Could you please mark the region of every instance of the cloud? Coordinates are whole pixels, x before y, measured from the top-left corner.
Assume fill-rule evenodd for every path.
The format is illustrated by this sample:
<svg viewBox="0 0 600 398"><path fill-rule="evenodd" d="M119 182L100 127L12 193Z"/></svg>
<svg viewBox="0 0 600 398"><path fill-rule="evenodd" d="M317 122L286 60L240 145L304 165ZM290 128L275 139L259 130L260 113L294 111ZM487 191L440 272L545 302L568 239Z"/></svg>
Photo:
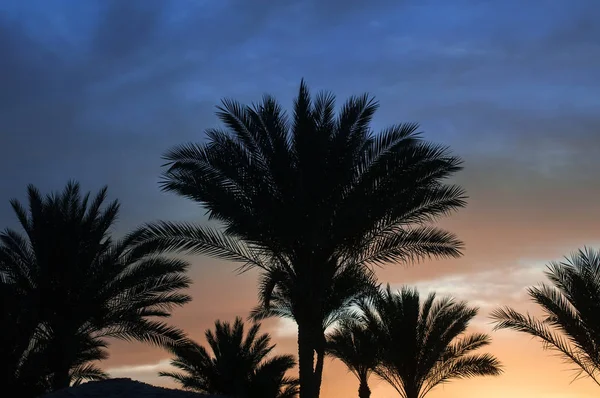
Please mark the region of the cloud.
<svg viewBox="0 0 600 398"><path fill-rule="evenodd" d="M544 272L547 264L540 262L528 262L520 266L504 267L477 272L447 275L441 278L417 281L410 284L418 289L422 296L434 292L439 296L451 296L461 300L466 300L470 304L480 307L484 313L500 305L511 303L519 303L526 299L526 288L537 284L545 280ZM391 288L397 288L400 286L395 284Z"/></svg>
<svg viewBox="0 0 600 398"><path fill-rule="evenodd" d="M176 367L170 366L170 359L164 359L157 362L124 366L113 367L105 369L111 378L128 378L159 386L166 386L173 387L173 382L168 378L159 376L159 372L170 372L177 371Z"/></svg>
<svg viewBox="0 0 600 398"><path fill-rule="evenodd" d="M545 273L547 262L531 260L522 260L518 266L508 266L468 273L452 273L443 277L413 281L405 284L389 283L392 291L398 290L403 286L415 287L423 298L434 291L438 297L450 296L460 300L466 300L468 304L479 307L480 311L475 323L490 330L489 312L500 305L516 305L520 308L528 301L527 288L546 281ZM297 334L297 325L293 320L285 319L278 319L273 328L274 335L279 338L295 338Z"/></svg>
<svg viewBox="0 0 600 398"><path fill-rule="evenodd" d="M125 377L129 377L134 378L142 376L146 376L150 374L155 374L162 371L168 371L174 369L170 364L170 359L165 359L156 363L148 364L126 366L122 366L111 368L106 369L106 372L110 374L113 378Z"/></svg>
<svg viewBox="0 0 600 398"><path fill-rule="evenodd" d="M297 323L293 320L285 318L278 318L276 324L273 328L273 332L275 337L282 338L296 338L298 332Z"/></svg>
<svg viewBox="0 0 600 398"><path fill-rule="evenodd" d="M96 27L92 41L92 50L97 59L106 58L113 60L120 60L134 57L140 53L148 52L151 46L159 40L159 34L164 20L163 15L167 8L167 2L153 0L121 2L113 0L103 3L101 9L102 16Z"/></svg>

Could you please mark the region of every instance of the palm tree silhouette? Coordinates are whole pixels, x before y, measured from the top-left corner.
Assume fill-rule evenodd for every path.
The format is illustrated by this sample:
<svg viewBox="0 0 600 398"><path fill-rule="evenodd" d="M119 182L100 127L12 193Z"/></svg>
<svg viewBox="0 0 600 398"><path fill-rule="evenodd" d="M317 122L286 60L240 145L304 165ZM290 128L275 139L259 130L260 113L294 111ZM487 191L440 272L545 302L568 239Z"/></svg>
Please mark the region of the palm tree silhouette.
<svg viewBox="0 0 600 398"><path fill-rule="evenodd" d="M552 285L542 284L538 287L529 288L528 293L533 302L540 306L544 312L544 316L540 319L528 314L522 314L508 307L499 308L490 315L496 322L495 329L510 329L530 335L542 341L545 348L556 351L568 361L574 363L579 369L574 379L587 376L599 385L600 357L599 353L600 339L600 251L585 248L569 256L562 262L553 262L549 264L546 274Z"/></svg>
<svg viewBox="0 0 600 398"><path fill-rule="evenodd" d="M319 397L318 386L321 376L319 366L315 368L314 355L324 342L320 332L328 311L325 307L335 276L346 267L363 267L390 262L404 262L429 257L457 257L463 245L453 234L433 227L430 222L465 205L465 194L461 187L445 184L445 179L461 169L461 160L450 154L447 148L423 141L415 124L394 125L375 135L369 125L378 104L368 95L350 97L336 115L334 95L325 92L312 99L306 84L302 80L292 115L288 116L274 98L266 95L260 104L250 107L225 99L217 114L227 129L209 129L207 143L181 145L169 151L165 157L168 163L162 187L199 203L207 209L210 219L220 222L223 230L184 223L160 222L147 225L140 243L155 250L171 250L208 255L240 263L240 271L256 268L271 282L262 289L287 291L291 312L298 326L299 373L302 398Z"/></svg>
<svg viewBox="0 0 600 398"><path fill-rule="evenodd" d="M103 189L92 199L89 193L81 196L79 184L70 181L63 192L44 196L33 186L28 187L29 210L16 200L10 202L25 234L8 229L0 233L0 292L12 305L12 311L4 314L8 323L2 326L8 340L2 340L2 351L13 351L2 359L4 368L10 371L15 383L41 383L51 390L59 389L82 380L104 378L106 374L89 362L106 358L107 338L134 339L162 346L174 344L186 340L183 332L153 318L170 316L170 310L189 301L191 297L180 292L191 283L185 272L188 264L179 260L157 256L149 251L134 248L132 244L137 238L136 234L128 235L122 240L113 240L108 233L119 212L119 203L115 201L103 207L107 190Z"/></svg>
<svg viewBox="0 0 600 398"><path fill-rule="evenodd" d="M177 357L170 363L183 372L161 372L160 375L173 378L184 388L210 394L221 394L232 397L255 398L294 398L298 392L298 380L286 376L286 372L297 364L291 355L280 355L267 358L275 346L270 344L270 337L267 333L259 335L260 324L253 324L244 338L244 324L241 318L237 318L233 324L219 321L215 321L215 331L207 330L205 335L213 356L201 345L191 342L170 349Z"/></svg>
<svg viewBox="0 0 600 398"><path fill-rule="evenodd" d="M465 334L468 324L477 315L477 309L469 306L464 302L458 302L449 297L437 299L435 293L430 293L422 304L417 290L404 287L396 293L392 292L389 285L370 300L362 302L359 306L362 313L362 321L378 342L381 361L374 371L378 376L392 385L402 398L422 398L435 387L454 379L501 374L501 366L497 359L489 354L473 354L473 351L489 344L491 340L488 335L477 333Z"/></svg>
<svg viewBox="0 0 600 398"><path fill-rule="evenodd" d="M376 370L380 360L379 343L372 332L366 328L364 324L351 319L347 319L340 322L335 331L329 334L327 342L326 353L342 361L347 367L359 380L359 387L358 394L360 398L370 398L371 392L368 383L369 376Z"/></svg>

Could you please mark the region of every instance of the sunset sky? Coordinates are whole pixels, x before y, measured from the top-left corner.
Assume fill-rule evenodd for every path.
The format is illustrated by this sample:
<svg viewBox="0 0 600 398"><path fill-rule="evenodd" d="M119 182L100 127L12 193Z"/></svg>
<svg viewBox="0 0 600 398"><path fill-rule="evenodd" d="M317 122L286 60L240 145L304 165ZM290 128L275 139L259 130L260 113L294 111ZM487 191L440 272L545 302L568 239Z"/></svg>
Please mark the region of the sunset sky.
<svg viewBox="0 0 600 398"><path fill-rule="evenodd" d="M543 281L544 265L586 245L600 248L600 1L596 0L313 0L173 0L169 1L5 0L0 5L0 226L16 225L8 201L12 197L24 199L26 184L33 183L43 191L60 190L69 179L79 180L85 189L94 191L107 184L110 197L122 201L122 214L114 232L118 235L144 222L160 219L204 222L204 210L189 201L158 190L162 153L175 144L203 140L203 129L217 125L214 107L223 96L249 103L269 92L289 108L303 76L314 91L328 88L341 100L351 94L373 93L382 105L373 122L376 129L395 122L418 121L428 140L447 144L466 161L456 180L468 190L469 206L441 223L467 242L463 258L449 261L430 261L409 267L390 265L379 272L380 280L398 286L409 284L466 299L482 308L472 330L492 331L488 314L498 304L536 311L526 300L525 288ZM464 398L586 398L598 395L600 388L585 379L572 383L573 369L532 340L510 331L494 332L490 350L504 363L505 373L499 377L456 381L432 392L430 398ZM256 301L255 274L234 275L234 265L198 256L190 259L194 301L175 313L172 321L203 343L202 334L216 319L233 320L236 315L245 317ZM155 374L168 365L169 354L142 344L116 342L103 366L114 376L134 378L159 385L172 385ZM339 362L327 359L322 394L324 398L356 397L358 383ZM279 351L296 352L295 325L275 320L265 323L265 330L273 334ZM373 398L397 397L394 390L372 377Z"/></svg>

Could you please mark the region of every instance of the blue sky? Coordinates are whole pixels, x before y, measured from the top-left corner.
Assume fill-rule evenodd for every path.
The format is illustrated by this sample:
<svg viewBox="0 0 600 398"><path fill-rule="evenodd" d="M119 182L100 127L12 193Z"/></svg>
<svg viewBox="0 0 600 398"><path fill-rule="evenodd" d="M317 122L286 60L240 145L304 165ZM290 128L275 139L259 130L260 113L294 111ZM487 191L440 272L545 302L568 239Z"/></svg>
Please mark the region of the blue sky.
<svg viewBox="0 0 600 398"><path fill-rule="evenodd" d="M579 151L590 147L586 140L597 137L600 80L597 74L600 67L598 8L596 1L539 0L535 1L315 1L223 0L133 1L25 0L0 4L0 41L2 86L0 116L2 128L2 192L18 195L29 181L51 190L70 178L76 178L93 188L105 182L126 204L131 196L155 198L163 203L155 188L162 153L170 146L186 141L202 139L202 129L215 124L214 105L223 97L233 97L245 102L258 100L264 91L274 94L288 107L302 77L306 78L313 89L328 89L343 97L368 90L382 102L374 126L409 120L421 122L428 138L452 144L461 155L470 151L524 157L532 147L552 152L554 146ZM140 206L137 218L154 209L150 199Z"/></svg>

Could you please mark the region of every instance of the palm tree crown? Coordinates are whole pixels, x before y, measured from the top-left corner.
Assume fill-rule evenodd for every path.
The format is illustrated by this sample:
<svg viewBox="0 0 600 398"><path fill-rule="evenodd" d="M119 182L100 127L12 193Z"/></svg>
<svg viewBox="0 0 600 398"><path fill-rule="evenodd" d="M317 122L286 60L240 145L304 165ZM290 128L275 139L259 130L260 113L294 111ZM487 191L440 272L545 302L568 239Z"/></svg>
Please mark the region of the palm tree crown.
<svg viewBox="0 0 600 398"><path fill-rule="evenodd" d="M164 174L163 188L200 203L207 209L209 217L220 222L224 229L220 230L184 223L159 222L147 226L140 243L155 250L173 250L204 254L241 263L240 270L258 268L270 282L262 291L268 298L277 288L288 296L291 313L298 324L299 362L302 398L318 397L319 370L314 370L314 352L323 343L322 326L329 310L326 305L335 277L347 267L363 267L390 262L403 262L431 256L459 256L462 244L453 234L433 227L430 222L465 205L465 194L460 187L446 184L445 180L460 169L461 160L450 154L447 148L425 142L417 131L417 124L397 124L375 135L369 125L378 105L369 95L350 97L336 115L334 95L322 92L313 99L303 81L291 115L287 115L274 98L266 95L259 105L245 107L234 101L224 100L218 114L226 129L207 129L207 143L181 145L166 153L168 168Z"/></svg>
<svg viewBox="0 0 600 398"><path fill-rule="evenodd" d="M297 380L285 376L286 372L295 366L295 361L291 355L281 355L267 358L275 346L270 344L270 336L266 334L259 335L260 325L255 323L244 336L244 325L240 317L233 324L217 321L215 325L215 331L207 330L205 336L213 354L212 358L204 347L192 342L171 349L177 357L170 364L183 371L182 373L172 372L163 372L159 375L173 378L185 388L211 394L221 394L233 397L250 398L294 398L297 394Z"/></svg>
<svg viewBox="0 0 600 398"><path fill-rule="evenodd" d="M473 354L473 351L491 343L488 335L476 333L465 335L469 322L477 315L477 309L470 307L464 302L459 302L449 297L437 299L435 293L430 293L422 304L417 290L405 288L396 293L392 292L389 285L371 300L361 303L362 320L366 326L374 335L378 343L381 355L379 364L375 370L376 374L394 387L403 398L421 398L438 385L454 379L501 374L501 369L498 360L490 354Z"/></svg>
<svg viewBox="0 0 600 398"><path fill-rule="evenodd" d="M562 262L554 262L549 265L546 274L552 285L543 284L538 287L530 287L527 292L535 304L540 306L544 312L543 318L539 319L529 314L524 315L508 307L498 309L491 314L496 323L495 329L510 329L528 334L539 339L544 343L544 347L557 351L568 361L574 363L579 369L576 379L582 376L589 376L596 384L600 385L600 276L600 251L584 248Z"/></svg>
<svg viewBox="0 0 600 398"><path fill-rule="evenodd" d="M328 335L326 352L342 361L347 367L359 380L359 398L369 398L371 393L368 383L369 377L377 368L380 362L381 353L379 351L379 343L374 335L364 324L350 319L347 319L342 321L334 331Z"/></svg>
<svg viewBox="0 0 600 398"><path fill-rule="evenodd" d="M3 324L3 333L9 334L15 343L13 353L2 358L11 375L28 385L33 380L47 380L47 389L58 389L85 378L90 379L104 378L105 374L89 362L106 357L106 338L134 339L161 345L176 344L184 339L184 333L152 317L169 317L171 308L187 303L191 298L180 291L191 283L185 273L187 264L179 260L160 257L142 249L133 250L132 242L137 239L135 233L118 242L110 238L109 230L118 215L119 205L116 201L104 207L106 187L93 198L88 194L81 196L78 183L69 183L62 193L43 196L31 185L28 189L29 211L15 199L11 202L25 235L8 228L0 234L0 292L14 303L11 313L5 313L9 324Z"/></svg>

